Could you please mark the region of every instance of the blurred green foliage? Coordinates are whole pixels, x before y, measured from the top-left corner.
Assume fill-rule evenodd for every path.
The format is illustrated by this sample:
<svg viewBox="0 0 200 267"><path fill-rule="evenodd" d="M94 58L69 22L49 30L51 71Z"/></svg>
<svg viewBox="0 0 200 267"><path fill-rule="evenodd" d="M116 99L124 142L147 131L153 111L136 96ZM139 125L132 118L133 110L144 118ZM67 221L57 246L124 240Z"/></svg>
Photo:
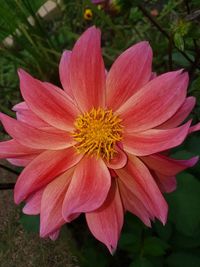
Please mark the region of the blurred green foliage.
<svg viewBox="0 0 200 267"><path fill-rule="evenodd" d="M153 70L158 73L184 68L190 73L190 85L188 94L197 97L197 103L192 115L195 123L200 119L200 9L199 0L182 0L142 1L120 0L121 10L117 15L105 11L92 4L90 0L62 0L58 7L59 12L56 16L46 20L37 15L37 10L46 1L40 0L10 0L1 2L0 12L0 111L10 114L10 108L20 100L16 70L21 67L40 79L50 81L59 85L58 66L61 53L65 49L71 49L76 39L89 25L96 24L102 31L102 50L106 65L108 69L119 54L134 43L143 40L148 40L153 48L154 54ZM93 238L86 228L82 217L72 224L71 229L78 244L71 244L72 250L80 257L80 266L87 267L107 267L112 266L123 267L200 267L200 164L198 163L194 168L178 176L178 189L171 194L166 196L169 204L169 221L164 227L158 222L152 223L152 228L147 228L136 218L130 214L126 214L125 224L122 233L118 249L114 256L110 256L106 248ZM173 157L188 158L192 155L196 154L200 155L200 136L197 132L187 140L179 150L174 150ZM27 231L36 230L38 226L38 218L23 215L20 221ZM84 20L83 14L86 7L92 9L93 17L91 21ZM13 37L13 46L8 46L3 42L8 35ZM29 15L34 19L34 26L28 21Z"/></svg>

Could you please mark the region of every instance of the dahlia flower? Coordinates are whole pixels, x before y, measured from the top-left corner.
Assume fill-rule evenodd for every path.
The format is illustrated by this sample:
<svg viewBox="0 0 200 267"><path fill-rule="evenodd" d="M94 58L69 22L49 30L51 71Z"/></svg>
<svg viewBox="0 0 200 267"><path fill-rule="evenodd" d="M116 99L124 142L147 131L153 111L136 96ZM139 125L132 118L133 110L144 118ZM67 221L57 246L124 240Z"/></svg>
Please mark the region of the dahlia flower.
<svg viewBox="0 0 200 267"><path fill-rule="evenodd" d="M144 41L132 46L118 57L108 72L106 71L101 54L100 41L100 31L93 26L85 31L77 41L72 51L65 51L62 56L59 67L60 78L63 89L46 82L42 82L33 77L23 70L19 69L20 88L24 101L14 106L17 119L12 118L2 113L0 115L1 122L12 139L0 143L0 158L6 158L13 164L25 167L17 180L14 191L14 199L16 204L26 201L22 212L29 214L40 214L40 236L56 239L63 224L70 222L84 212L89 229L95 237L106 245L111 253L115 251L123 223L124 213L128 211L136 215L148 226L157 218L164 224L167 218L168 206L162 194L164 192L172 192L176 187L176 174L185 169L192 166L197 162L198 158L194 157L188 160L176 160L166 156L163 152L181 144L190 132L200 129L199 124L191 127L191 120L182 124L195 105L195 97L185 97L188 84L188 74L182 70L173 71L154 77L151 67L152 61L152 50L148 43Z"/></svg>

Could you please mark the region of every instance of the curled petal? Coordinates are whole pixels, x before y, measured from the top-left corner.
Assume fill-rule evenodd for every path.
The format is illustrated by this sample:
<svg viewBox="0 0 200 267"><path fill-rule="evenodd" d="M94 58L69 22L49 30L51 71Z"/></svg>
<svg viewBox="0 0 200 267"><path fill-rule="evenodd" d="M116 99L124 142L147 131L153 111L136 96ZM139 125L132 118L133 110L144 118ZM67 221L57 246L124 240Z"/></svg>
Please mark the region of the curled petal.
<svg viewBox="0 0 200 267"><path fill-rule="evenodd" d="M30 109L40 118L56 128L63 130L69 131L73 129L73 123L76 117L80 113L76 107L62 90L54 86L47 86L48 84L40 82L40 81L30 76L29 74L22 70L19 70L20 86L21 91L22 95Z"/></svg>
<svg viewBox="0 0 200 267"><path fill-rule="evenodd" d="M44 150L38 149L36 149L24 146L25 145L22 145L16 141L12 139L12 140L0 142L0 158L16 158L31 155L35 154L36 155L42 152Z"/></svg>
<svg viewBox="0 0 200 267"><path fill-rule="evenodd" d="M176 188L177 184L176 177L174 176L168 176L161 174L157 172L156 173L155 171L154 178L157 184L161 191L161 192L165 193L169 193L173 192Z"/></svg>
<svg viewBox="0 0 200 267"><path fill-rule="evenodd" d="M139 156L144 156L152 154L166 150L177 146L181 144L184 140L188 133L191 122L190 120L189 122L177 128L164 130L157 129L153 129L138 133L124 133L123 140L123 146L124 150L132 154Z"/></svg>
<svg viewBox="0 0 200 267"><path fill-rule="evenodd" d="M59 130L58 129L49 131L44 130L35 128L25 123L16 120L2 113L0 113L0 119L4 127L9 134L11 136L18 142L24 146L26 146L35 149L61 149L69 147L73 145L73 140L72 138L67 132Z"/></svg>
<svg viewBox="0 0 200 267"><path fill-rule="evenodd" d="M188 73L182 73L179 71L175 72L170 72L159 76L155 78L149 82L140 90L135 94L128 100L116 111L120 116L123 121L124 126L128 132L136 132L143 131L148 129L153 128L163 123L174 115L177 110L178 110L185 100L188 83Z"/></svg>
<svg viewBox="0 0 200 267"><path fill-rule="evenodd" d="M169 176L173 176L186 169L195 165L197 162L199 158L200 157L194 157L190 159L186 160L178 160L170 158L160 154L153 154L155 155L143 156L145 157L140 157L145 164L151 169L164 175Z"/></svg>
<svg viewBox="0 0 200 267"><path fill-rule="evenodd" d="M200 123L196 123L198 124L191 126L189 130L189 134L193 132L200 131Z"/></svg>
<svg viewBox="0 0 200 267"><path fill-rule="evenodd" d="M25 167L26 166L35 158L40 154L32 154L34 155L23 156L16 158L7 158L8 162L9 162L14 165L17 166Z"/></svg>
<svg viewBox="0 0 200 267"><path fill-rule="evenodd" d="M25 101L21 102L13 106L12 110L16 112L19 111L24 110L28 110L29 109Z"/></svg>
<svg viewBox="0 0 200 267"><path fill-rule="evenodd" d="M40 213L41 207L41 201L44 190L44 188L40 189L40 190L35 192L29 196L29 197L26 201L26 203L23 209L23 213L27 214L28 215L36 215Z"/></svg>
<svg viewBox="0 0 200 267"><path fill-rule="evenodd" d="M16 114L17 120L21 121L34 127L38 128L42 128L51 127L49 124L42 120L29 109L22 109L16 112Z"/></svg>
<svg viewBox="0 0 200 267"><path fill-rule="evenodd" d="M168 120L164 123L157 127L157 129L167 129L176 127L180 125L188 116L194 107L195 105L196 100L195 97L188 97L183 104L173 116Z"/></svg>
<svg viewBox="0 0 200 267"><path fill-rule="evenodd" d="M76 100L77 104L83 112L87 111L93 108L104 107L105 105L105 69L103 61L101 54L100 39L100 31L94 27L89 27L81 36L76 43L72 51L69 65L70 71L70 83L73 93L74 99Z"/></svg>
<svg viewBox="0 0 200 267"><path fill-rule="evenodd" d="M46 237L53 232L61 227L65 222L65 221L62 216L62 207L63 201L70 183L73 172L74 171L70 169L70 170L64 173L60 176L55 179L50 183L47 185L42 196L41 206L40 225L40 236L42 237Z"/></svg>
<svg viewBox="0 0 200 267"><path fill-rule="evenodd" d="M122 168L126 165L127 161L127 156L123 150L121 149L116 145L115 150L116 150L116 154L114 154L114 157L108 162L106 162L107 167L111 169L117 169Z"/></svg>
<svg viewBox="0 0 200 267"><path fill-rule="evenodd" d="M112 184L112 185L108 194L108 196L106 200L100 208L92 212L86 213L86 218L88 226L90 230L95 237L97 239L103 243L107 246L111 254L113 254L116 249L119 238L123 223L124 213L118 188L116 183L113 179Z"/></svg>
<svg viewBox="0 0 200 267"><path fill-rule="evenodd" d="M107 76L106 83L107 92L106 93L106 105L114 110L118 108L144 85L150 80L151 74L152 55L152 51L150 46L147 42L143 41L131 47L121 54L116 60L112 66Z"/></svg>
<svg viewBox="0 0 200 267"><path fill-rule="evenodd" d="M58 237L60 233L60 229L58 230L57 230L53 232L49 235L49 238L53 241L55 241Z"/></svg>
<svg viewBox="0 0 200 267"><path fill-rule="evenodd" d="M106 198L111 184L111 179L110 174L105 164L101 158L98 159L94 157L89 157L85 156L79 163L76 167L69 187L64 200L63 207L63 215L64 219L68 222L72 220L77 213L85 212L89 212L94 210L98 208L102 205Z"/></svg>
<svg viewBox="0 0 200 267"><path fill-rule="evenodd" d="M70 76L69 64L71 56L71 51L67 50L65 50L62 55L61 58L59 66L59 70L60 80L63 88L68 95L73 99L72 89L71 88L70 83L70 79L69 74Z"/></svg>
<svg viewBox="0 0 200 267"><path fill-rule="evenodd" d="M14 191L14 195L15 203L18 204L28 197L31 193L37 190L46 185L50 182L57 176L75 165L79 162L82 156L77 154L73 147L68 149L66 149L59 151L54 151L48 150L42 153L37 157L23 170L18 179L16 183Z"/></svg>
<svg viewBox="0 0 200 267"><path fill-rule="evenodd" d="M18 120L24 122L34 127L39 128L50 127L50 125L41 119L34 113L30 110L26 103L27 102L21 102L17 104L12 108L14 112L15 110L16 112L17 121Z"/></svg>

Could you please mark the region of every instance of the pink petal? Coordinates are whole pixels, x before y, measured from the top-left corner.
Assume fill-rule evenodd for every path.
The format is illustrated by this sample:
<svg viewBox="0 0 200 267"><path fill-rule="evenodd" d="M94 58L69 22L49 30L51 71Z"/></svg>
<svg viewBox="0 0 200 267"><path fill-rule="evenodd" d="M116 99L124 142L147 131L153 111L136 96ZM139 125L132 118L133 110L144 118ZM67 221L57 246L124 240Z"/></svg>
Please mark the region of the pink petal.
<svg viewBox="0 0 200 267"><path fill-rule="evenodd" d="M174 191L175 190L177 185L176 178L175 176L168 176L161 174L157 172L155 172L154 178L157 184L161 191L161 192L166 193L164 192L169 193L170 193Z"/></svg>
<svg viewBox="0 0 200 267"><path fill-rule="evenodd" d="M73 145L73 140L71 136L67 132L60 130L56 129L55 131L47 131L31 127L31 126L25 123L16 120L2 113L0 113L0 119L5 129L11 137L12 137L18 142L24 146L25 146L36 149L61 149L69 147Z"/></svg>
<svg viewBox="0 0 200 267"><path fill-rule="evenodd" d="M41 206L40 223L40 236L42 237L46 237L54 231L60 228L65 222L65 221L62 216L62 206L64 198L71 180L72 175L74 171L70 169L70 170L64 173L60 176L53 180L52 182L47 185L44 191L42 198Z"/></svg>
<svg viewBox="0 0 200 267"><path fill-rule="evenodd" d="M73 99L72 89L71 89L70 85L70 81L69 72L70 74L69 68L69 64L71 56L71 51L67 50L65 50L62 55L61 58L59 66L59 70L60 80L63 88L68 95Z"/></svg>
<svg viewBox="0 0 200 267"><path fill-rule="evenodd" d="M75 165L79 162L82 156L77 154L74 148L69 148L64 150L58 151L46 151L42 153L31 162L22 172L19 177L15 186L14 195L15 203L18 204L29 196L33 192L39 189L53 180L54 178Z"/></svg>
<svg viewBox="0 0 200 267"><path fill-rule="evenodd" d="M14 165L19 166L25 167L26 166L36 157L40 154L32 154L34 155L23 156L16 158L7 158L8 162L9 162Z"/></svg>
<svg viewBox="0 0 200 267"><path fill-rule="evenodd" d="M133 191L133 195L137 197L142 203L145 207L152 218L157 217L164 225L167 217L168 208L167 204L156 184L151 174L146 166L142 162L139 158L129 155L129 160L127 164L123 169L115 170L119 177L129 190Z"/></svg>
<svg viewBox="0 0 200 267"><path fill-rule="evenodd" d="M200 131L200 122L195 125L191 126L189 130L189 134L194 133L192 132Z"/></svg>
<svg viewBox="0 0 200 267"><path fill-rule="evenodd" d="M22 145L16 141L12 139L12 140L0 142L0 158L15 158L29 155L41 153L43 150L36 149L27 147Z"/></svg>
<svg viewBox="0 0 200 267"><path fill-rule="evenodd" d="M119 148L120 147L116 145L115 147L116 153L114 156L115 157L108 162L106 162L107 167L113 169L117 169L122 168L126 165L127 161L127 156L123 150Z"/></svg>
<svg viewBox="0 0 200 267"><path fill-rule="evenodd" d="M60 229L58 230L57 230L50 234L49 237L52 241L55 241L58 237L60 233Z"/></svg>
<svg viewBox="0 0 200 267"><path fill-rule="evenodd" d="M34 127L39 128L50 127L50 125L41 119L36 115L29 109L20 109L20 110L16 112L17 121L18 120L24 122Z"/></svg>
<svg viewBox="0 0 200 267"><path fill-rule="evenodd" d="M38 191L35 192L29 196L29 197L26 201L26 203L23 209L23 213L27 214L28 215L36 215L40 213L41 207L41 201L44 190L44 187Z"/></svg>
<svg viewBox="0 0 200 267"><path fill-rule="evenodd" d="M63 215L64 219L68 222L72 220L73 216L78 213L85 212L89 212L94 210L100 207L105 200L107 196L111 183L111 179L110 174L105 164L101 158L97 159L96 157L89 157L85 156L78 164L75 169L70 185L64 200L63 207Z"/></svg>
<svg viewBox="0 0 200 267"><path fill-rule="evenodd" d="M194 107L196 102L196 101L195 97L188 97L183 104L173 116L168 120L164 123L157 127L157 128L161 129L165 129L172 128L179 126L188 116Z"/></svg>
<svg viewBox="0 0 200 267"><path fill-rule="evenodd" d="M75 105L70 101L68 97L64 95L64 91L60 90L56 87L47 86L47 84L43 83L36 79L30 76L29 74L22 70L19 70L20 86L21 91L22 95L30 109L43 120L53 126L62 130L69 131L73 129L73 124L75 119L79 112Z"/></svg>
<svg viewBox="0 0 200 267"><path fill-rule="evenodd" d="M25 101L24 101L22 102L21 102L13 106L12 110L16 112L18 111L25 110L29 109Z"/></svg>
<svg viewBox="0 0 200 267"><path fill-rule="evenodd" d="M186 169L195 165L197 162L199 158L200 157L194 157L188 160L178 160L170 158L160 154L156 154L152 155L141 157L141 160L151 169L164 175L169 176L173 176Z"/></svg>
<svg viewBox="0 0 200 267"><path fill-rule="evenodd" d="M88 213L86 213L86 218L88 226L90 230L95 237L97 239L106 245L112 255L116 249L123 223L124 214L120 196L118 188L116 183L113 179L112 185L108 194L108 196L106 200L100 208L92 212Z"/></svg>
<svg viewBox="0 0 200 267"><path fill-rule="evenodd" d="M181 144L184 140L188 133L189 128L191 121L189 121L189 122L177 128L164 130L154 129L153 129L138 133L124 133L123 140L123 149L129 153L139 156L144 156L163 151L177 146Z"/></svg>
<svg viewBox="0 0 200 267"><path fill-rule="evenodd" d="M156 72L152 72L151 75L150 80L151 80L157 77L157 73Z"/></svg>
<svg viewBox="0 0 200 267"><path fill-rule="evenodd" d="M143 41L131 47L121 54L114 63L111 68L107 76L106 84L107 92L106 96L107 106L115 110L121 106L127 100L143 86L149 81L151 76L152 52L151 48L148 42Z"/></svg>
<svg viewBox="0 0 200 267"><path fill-rule="evenodd" d="M135 215L143 221L143 223L149 227L151 226L151 222L150 219L154 219L152 216L140 200L137 198L133 192L133 190L129 189L126 184L123 183L122 180L118 179L119 186L120 190L121 197L125 210L127 210L134 214Z"/></svg>
<svg viewBox="0 0 200 267"><path fill-rule="evenodd" d="M101 54L100 39L100 31L94 27L89 27L81 36L76 43L73 49L69 64L70 70L70 81L71 87L73 91L73 95L78 105L83 112L87 111L93 108L104 107L105 103L105 69L103 61Z"/></svg>
<svg viewBox="0 0 200 267"><path fill-rule="evenodd" d="M182 73L179 71L174 72L170 72L159 76L152 80L148 83L140 90L135 94L124 104L120 107L117 111L123 121L124 128L125 126L127 131L132 132L136 132L146 130L157 126L163 123L175 114L175 113L183 103L185 101L187 85L188 85L188 73Z"/></svg>

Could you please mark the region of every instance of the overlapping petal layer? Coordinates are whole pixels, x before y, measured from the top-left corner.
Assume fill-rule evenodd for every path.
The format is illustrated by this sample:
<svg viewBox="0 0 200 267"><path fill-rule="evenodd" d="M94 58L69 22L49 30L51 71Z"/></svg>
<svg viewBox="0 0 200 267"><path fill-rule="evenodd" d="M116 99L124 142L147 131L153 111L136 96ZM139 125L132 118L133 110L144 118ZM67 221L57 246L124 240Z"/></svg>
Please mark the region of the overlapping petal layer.
<svg viewBox="0 0 200 267"><path fill-rule="evenodd" d="M185 100L188 83L188 73L182 73L179 71L174 71L159 76L155 78L148 83L122 105L117 111L117 112L123 120L123 124L127 132L137 132L142 131L153 128L163 123L175 114L176 111L178 110Z"/></svg>
<svg viewBox="0 0 200 267"><path fill-rule="evenodd" d="M153 129L142 132L136 133L124 133L123 142L124 150L132 154L139 156L143 156L152 154L172 148L177 146L181 144L187 136L191 122L189 122L185 124L184 125L177 128L169 129L165 130Z"/></svg>
<svg viewBox="0 0 200 267"><path fill-rule="evenodd" d="M76 151L72 148L62 150L58 151L54 151L48 150L42 153L31 162L22 172L17 181L14 192L14 197L17 204L27 198L30 194L51 182L57 176L75 165L79 162L83 155L77 155Z"/></svg>
<svg viewBox="0 0 200 267"><path fill-rule="evenodd" d="M47 185L42 196L41 202L40 229L40 235L41 237L45 237L47 236L54 231L60 228L65 222L65 221L62 215L62 207L63 201L71 180L73 172L74 171L70 169L55 179L50 183ZM50 205L48 204L51 203Z"/></svg>
<svg viewBox="0 0 200 267"><path fill-rule="evenodd" d="M19 121L16 120L8 116L1 113L0 114L0 119L4 127L11 137L12 137L18 142L24 146L26 146L35 149L54 149L58 150L63 149L69 147L73 145L73 140L71 136L66 132L61 130L55 129L50 130L52 131L48 131L41 129L35 128L23 122Z"/></svg>
<svg viewBox="0 0 200 267"><path fill-rule="evenodd" d="M38 80L33 78L29 74L22 70L19 70L20 86L21 92L23 97L30 109L42 119L51 125L59 129L69 131L73 129L73 123L75 119L79 112L75 105L71 102L69 98L63 94L62 90L57 89L56 87L52 88L44 84Z"/></svg>
<svg viewBox="0 0 200 267"><path fill-rule="evenodd" d="M105 164L102 159L98 159L94 157L89 157L85 156L79 163L76 167L72 177L72 180L69 187L63 203L63 216L66 221L71 221L77 213L84 212L89 212L94 210L98 208L102 205L106 198L111 184L111 179L110 174Z"/></svg>
<svg viewBox="0 0 200 267"><path fill-rule="evenodd" d="M165 224L167 216L168 209L167 204L157 186L152 176L147 167L143 164L141 160L135 156L129 155L129 160L125 168L116 170L116 172L120 179L126 186L129 190L129 196L131 197L130 191L133 195L133 197L139 199L150 214L151 218L157 217L163 224Z"/></svg>

